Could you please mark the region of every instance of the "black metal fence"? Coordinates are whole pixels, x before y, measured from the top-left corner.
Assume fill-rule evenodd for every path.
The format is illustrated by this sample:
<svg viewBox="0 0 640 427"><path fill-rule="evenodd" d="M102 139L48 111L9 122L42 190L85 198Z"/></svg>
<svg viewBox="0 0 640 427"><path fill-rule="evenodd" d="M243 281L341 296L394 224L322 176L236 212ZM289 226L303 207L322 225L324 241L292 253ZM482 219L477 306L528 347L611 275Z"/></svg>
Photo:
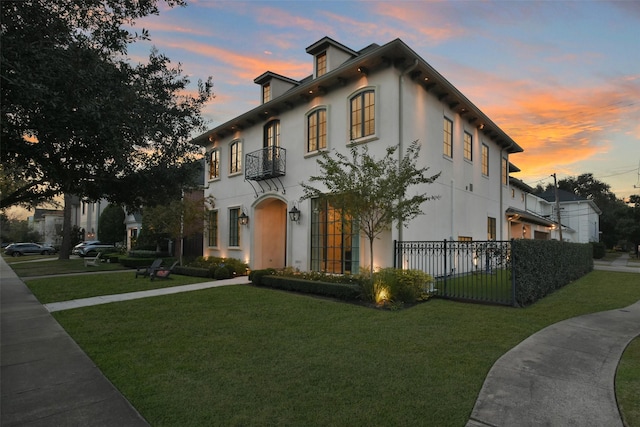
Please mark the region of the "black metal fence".
<svg viewBox="0 0 640 427"><path fill-rule="evenodd" d="M421 270L431 275L434 279L432 291L435 296L445 298L513 306L515 302L515 275L512 255L512 241L394 241L394 268Z"/></svg>

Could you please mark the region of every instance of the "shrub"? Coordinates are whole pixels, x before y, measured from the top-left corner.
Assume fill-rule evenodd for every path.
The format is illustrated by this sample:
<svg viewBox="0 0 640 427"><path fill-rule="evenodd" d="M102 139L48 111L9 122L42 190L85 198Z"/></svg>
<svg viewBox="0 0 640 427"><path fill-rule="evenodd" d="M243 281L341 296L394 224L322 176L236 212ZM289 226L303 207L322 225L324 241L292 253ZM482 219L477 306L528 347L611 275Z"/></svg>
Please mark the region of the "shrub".
<svg viewBox="0 0 640 427"><path fill-rule="evenodd" d="M365 296L372 302L380 303L383 301L392 301L396 303L414 303L420 300L426 300L429 296L428 291L433 280L431 276L419 270L406 270L390 268L384 268L376 272L370 288Z"/></svg>
<svg viewBox="0 0 640 427"><path fill-rule="evenodd" d="M253 284L257 286L261 286L263 285L262 280L264 276L270 275L274 275L276 272L276 270L271 268L267 268L269 269L256 270L252 271L249 275L249 279Z"/></svg>
<svg viewBox="0 0 640 427"><path fill-rule="evenodd" d="M232 276L242 275L246 275L248 265L240 260L234 258L212 257L199 257L188 264L191 267L205 268L209 269L211 273L211 277L214 277L216 269L222 266L226 266Z"/></svg>
<svg viewBox="0 0 640 427"><path fill-rule="evenodd" d="M201 277L210 278L211 276L209 269L203 268L183 266L175 266L174 269L175 274L190 276L195 277Z"/></svg>
<svg viewBox="0 0 640 427"><path fill-rule="evenodd" d="M222 280L231 278L232 276L229 268L223 265L216 268L214 274L214 279L218 280Z"/></svg>
<svg viewBox="0 0 640 427"><path fill-rule="evenodd" d="M591 244L593 252L593 258L596 259L603 259L606 253L606 247L604 243L600 242L591 242Z"/></svg>
<svg viewBox="0 0 640 427"><path fill-rule="evenodd" d="M357 299L360 293L360 285L337 283L333 283L317 281L313 281L291 277L287 277L270 274L265 274L260 277L260 282L263 286L267 286L278 289L307 293L331 297L346 300L353 300ZM254 273L254 280L256 275Z"/></svg>

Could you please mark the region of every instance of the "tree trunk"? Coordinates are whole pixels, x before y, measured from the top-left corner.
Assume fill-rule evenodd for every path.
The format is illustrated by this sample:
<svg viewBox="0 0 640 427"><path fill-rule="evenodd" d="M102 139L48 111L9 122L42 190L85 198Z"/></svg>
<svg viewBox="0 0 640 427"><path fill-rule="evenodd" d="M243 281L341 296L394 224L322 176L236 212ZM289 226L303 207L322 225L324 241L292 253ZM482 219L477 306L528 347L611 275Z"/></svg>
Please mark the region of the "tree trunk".
<svg viewBox="0 0 640 427"><path fill-rule="evenodd" d="M370 248L370 276L373 281L374 266L373 265L373 254L374 238L372 237L369 238Z"/></svg>
<svg viewBox="0 0 640 427"><path fill-rule="evenodd" d="M71 250L71 234L72 228L71 221L72 195L65 193L64 196L63 224L63 230L62 243L60 248L59 257L60 260L68 260L70 256Z"/></svg>

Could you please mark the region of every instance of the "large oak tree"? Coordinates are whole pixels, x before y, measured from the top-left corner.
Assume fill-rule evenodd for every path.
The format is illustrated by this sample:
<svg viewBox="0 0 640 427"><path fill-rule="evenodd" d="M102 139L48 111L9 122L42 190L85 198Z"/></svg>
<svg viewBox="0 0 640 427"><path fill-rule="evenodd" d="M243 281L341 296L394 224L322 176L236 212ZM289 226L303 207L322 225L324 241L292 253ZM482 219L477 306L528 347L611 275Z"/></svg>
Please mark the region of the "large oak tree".
<svg viewBox="0 0 640 427"><path fill-rule="evenodd" d="M211 78L198 82L196 95L188 95L189 78L182 76L180 65L172 65L168 58L154 49L145 63L134 63L127 58L127 49L132 42L150 37L145 30L138 34L129 30L139 18L158 13L158 0L28 0L1 2L1 131L0 208L18 205L30 207L62 195L67 199L73 194L90 201L104 198L132 209L145 205L154 205L179 196L183 184L191 182L196 169L193 160L200 149L190 143L193 132L205 128L200 110L212 96ZM60 257L67 257L70 249L65 237ZM184 6L184 0L167 0L168 6ZM67 205L64 230L71 230Z"/></svg>

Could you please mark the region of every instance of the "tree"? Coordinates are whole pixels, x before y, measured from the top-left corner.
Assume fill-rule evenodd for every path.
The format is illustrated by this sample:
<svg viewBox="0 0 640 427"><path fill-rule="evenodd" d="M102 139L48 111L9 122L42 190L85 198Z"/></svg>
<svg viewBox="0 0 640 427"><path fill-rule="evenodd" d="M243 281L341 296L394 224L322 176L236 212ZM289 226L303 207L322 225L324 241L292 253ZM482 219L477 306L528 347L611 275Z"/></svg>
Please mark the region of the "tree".
<svg viewBox="0 0 640 427"><path fill-rule="evenodd" d="M132 64L126 57L129 44L150 37L145 30L139 35L124 29L124 25L133 25L136 19L158 12L158 0L135 2L127 0L27 0L0 2L2 19L0 26L3 45L0 55L2 167L0 171L1 208L15 205L32 206L62 194L67 202L73 194L91 202L103 198L134 210L143 204L153 205L179 195L185 183L191 181L196 171L192 159L199 154L200 148L190 143L193 132L205 129L201 109L211 97L211 79L199 81L197 95L185 95L189 79L181 75L180 65L173 66L166 56L152 49L147 63ZM69 204L65 203L64 239L59 257L67 258L70 250L68 235L71 229ZM184 0L166 0L169 6L184 5Z"/></svg>
<svg viewBox="0 0 640 427"><path fill-rule="evenodd" d="M100 215L98 227L98 234L101 241L111 243L123 242L126 237L126 225L124 224L125 214L123 208L114 204L109 204Z"/></svg>
<svg viewBox="0 0 640 427"><path fill-rule="evenodd" d="M359 229L369 240L370 258L370 273L373 274L373 241L384 231L390 229L394 221L401 226L422 213L421 204L436 197L420 192L424 187L419 188L416 194L408 195L409 186L431 184L441 175L426 176L428 168L417 168L416 164L421 148L417 140L408 147L406 154L399 161L397 155L398 145L388 147L384 158L377 160L370 155L366 144L360 149L355 146L351 148L351 159L340 153L335 153L335 158L325 151L318 160L318 164L322 170L322 175L310 177L309 181L323 184L321 189L305 183L301 184L304 191L303 199L317 198L327 201L344 215L353 219Z"/></svg>

